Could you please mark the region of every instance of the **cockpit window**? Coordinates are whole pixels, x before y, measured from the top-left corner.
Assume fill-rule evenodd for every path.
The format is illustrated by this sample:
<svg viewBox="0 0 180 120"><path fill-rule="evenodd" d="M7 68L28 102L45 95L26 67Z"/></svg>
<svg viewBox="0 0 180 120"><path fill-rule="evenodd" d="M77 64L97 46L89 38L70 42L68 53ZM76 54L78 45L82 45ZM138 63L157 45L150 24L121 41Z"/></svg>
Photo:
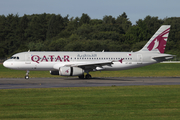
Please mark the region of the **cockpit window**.
<svg viewBox="0 0 180 120"><path fill-rule="evenodd" d="M17 56L13 56L9 59L18 59L19 61L19 57Z"/></svg>

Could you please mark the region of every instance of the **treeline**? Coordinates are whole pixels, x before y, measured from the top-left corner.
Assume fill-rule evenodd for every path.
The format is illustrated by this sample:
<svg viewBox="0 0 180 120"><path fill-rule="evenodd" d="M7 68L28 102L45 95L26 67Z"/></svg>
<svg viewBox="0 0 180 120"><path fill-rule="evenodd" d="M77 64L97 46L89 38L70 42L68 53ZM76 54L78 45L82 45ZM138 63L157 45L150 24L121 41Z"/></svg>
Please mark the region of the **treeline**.
<svg viewBox="0 0 180 120"><path fill-rule="evenodd" d="M109 15L104 16L103 19L91 19L88 15L83 13L81 17L71 18L70 19L68 15L64 17L60 15L50 14L42 14L25 15L21 17L17 15L10 14L6 16L0 14L0 58L8 57L15 53L29 50L34 51L103 51L101 50L110 51L136 51L142 48L145 44L150 38L157 30L160 26L164 24L171 25L171 29L168 41L165 52L168 53L177 55L179 58L180 54L180 18L174 17L170 18L158 19L158 17L154 17L148 16L143 19L145 20L139 19L134 26L125 13L120 15L115 18Z"/></svg>

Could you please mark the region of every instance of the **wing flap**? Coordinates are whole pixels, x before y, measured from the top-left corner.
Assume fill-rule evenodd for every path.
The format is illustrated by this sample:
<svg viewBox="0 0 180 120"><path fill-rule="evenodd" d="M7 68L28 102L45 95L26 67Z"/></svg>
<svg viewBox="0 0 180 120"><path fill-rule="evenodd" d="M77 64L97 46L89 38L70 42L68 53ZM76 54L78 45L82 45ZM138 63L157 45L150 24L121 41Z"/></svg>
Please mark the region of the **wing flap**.
<svg viewBox="0 0 180 120"><path fill-rule="evenodd" d="M102 62L96 62L82 63L78 63L70 66L73 67L78 67L89 66L93 66L100 67L98 66L110 65L114 63L110 61L106 61Z"/></svg>

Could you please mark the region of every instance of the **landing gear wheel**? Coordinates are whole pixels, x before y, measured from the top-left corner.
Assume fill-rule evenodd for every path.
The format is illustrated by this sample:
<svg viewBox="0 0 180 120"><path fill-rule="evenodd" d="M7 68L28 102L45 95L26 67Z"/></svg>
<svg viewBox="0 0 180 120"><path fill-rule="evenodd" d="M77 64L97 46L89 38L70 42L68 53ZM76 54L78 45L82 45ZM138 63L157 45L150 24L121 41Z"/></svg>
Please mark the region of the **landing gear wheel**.
<svg viewBox="0 0 180 120"><path fill-rule="evenodd" d="M84 79L84 75L82 75L77 77L79 77L79 79Z"/></svg>
<svg viewBox="0 0 180 120"><path fill-rule="evenodd" d="M26 74L25 79L29 79L29 71L27 70Z"/></svg>
<svg viewBox="0 0 180 120"><path fill-rule="evenodd" d="M29 76L27 75L26 74L25 79L29 79Z"/></svg>
<svg viewBox="0 0 180 120"><path fill-rule="evenodd" d="M87 79L91 79L92 78L90 74L88 74L84 77Z"/></svg>

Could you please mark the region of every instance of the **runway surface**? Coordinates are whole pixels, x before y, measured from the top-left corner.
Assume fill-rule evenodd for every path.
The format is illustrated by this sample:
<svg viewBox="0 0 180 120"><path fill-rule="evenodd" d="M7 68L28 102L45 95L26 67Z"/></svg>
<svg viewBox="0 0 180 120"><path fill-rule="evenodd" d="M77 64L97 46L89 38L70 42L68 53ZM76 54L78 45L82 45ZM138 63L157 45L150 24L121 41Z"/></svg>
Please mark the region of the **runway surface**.
<svg viewBox="0 0 180 120"><path fill-rule="evenodd" d="M30 88L49 88L68 87L84 87L103 86L123 86L142 85L180 85L180 77L122 77L118 78L97 78L87 79L69 78L31 78L27 80L26 80L22 78L0 78L0 89L11 89Z"/></svg>

